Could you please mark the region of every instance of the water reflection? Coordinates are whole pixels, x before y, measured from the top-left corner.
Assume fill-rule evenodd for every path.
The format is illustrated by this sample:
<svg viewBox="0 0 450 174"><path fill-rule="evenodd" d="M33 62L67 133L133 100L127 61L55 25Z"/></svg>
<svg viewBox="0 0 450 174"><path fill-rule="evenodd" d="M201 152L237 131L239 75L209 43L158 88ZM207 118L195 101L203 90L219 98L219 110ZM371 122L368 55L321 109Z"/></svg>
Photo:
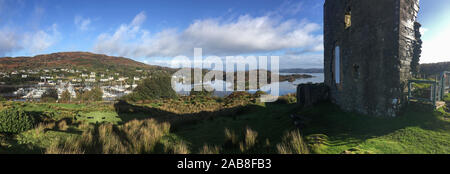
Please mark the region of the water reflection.
<svg viewBox="0 0 450 174"><path fill-rule="evenodd" d="M306 74L314 76L311 78L305 78L297 79L293 82L289 82L287 81L279 83L275 83L267 85L262 87L261 90L266 92L269 93L271 85L275 85L279 84L279 95L285 95L291 93L296 93L296 91L297 85L301 84L310 83L320 83L324 82L324 74L322 73L300 73L302 74ZM212 82L204 83L204 85L209 85L216 89L220 88L221 89L226 89L229 91L215 91L214 94L216 96L223 97L228 95L232 93L232 86L231 84L221 80L219 80ZM194 85L191 85L190 84L186 85L185 84L177 83L176 86L176 91L180 91L179 94L184 95L189 95L190 91ZM295 74L297 73L280 73L280 75L290 75ZM257 91L256 90L251 90L247 92L253 93ZM188 90L181 90L183 89L190 89ZM199 85L200 84L195 84L195 85Z"/></svg>

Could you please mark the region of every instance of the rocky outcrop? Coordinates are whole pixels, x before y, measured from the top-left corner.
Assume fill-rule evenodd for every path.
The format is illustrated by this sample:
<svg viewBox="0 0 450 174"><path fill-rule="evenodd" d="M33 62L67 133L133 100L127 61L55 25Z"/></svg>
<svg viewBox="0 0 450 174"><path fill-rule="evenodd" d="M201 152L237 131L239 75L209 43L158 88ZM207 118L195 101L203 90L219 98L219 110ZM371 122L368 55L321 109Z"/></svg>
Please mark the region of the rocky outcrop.
<svg viewBox="0 0 450 174"><path fill-rule="evenodd" d="M324 84L322 83L318 84L314 84L310 83L308 84L302 84L298 85L297 90L297 103L298 103L300 107L306 107L311 106L320 102L328 100L329 98L328 87Z"/></svg>

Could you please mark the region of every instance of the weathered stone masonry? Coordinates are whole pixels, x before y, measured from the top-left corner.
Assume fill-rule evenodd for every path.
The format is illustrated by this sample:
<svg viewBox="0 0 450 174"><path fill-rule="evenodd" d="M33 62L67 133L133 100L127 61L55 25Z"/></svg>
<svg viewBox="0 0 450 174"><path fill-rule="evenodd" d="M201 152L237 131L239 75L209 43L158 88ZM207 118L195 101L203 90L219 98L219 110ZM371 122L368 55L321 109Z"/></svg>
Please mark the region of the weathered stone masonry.
<svg viewBox="0 0 450 174"><path fill-rule="evenodd" d="M406 100L405 90L407 86L407 80L411 77L410 66L414 51L413 44L416 40L414 26L419 8L419 0L326 0L324 7L324 60L325 84L329 87L331 100L345 110L359 112L365 114L380 116L396 116Z"/></svg>

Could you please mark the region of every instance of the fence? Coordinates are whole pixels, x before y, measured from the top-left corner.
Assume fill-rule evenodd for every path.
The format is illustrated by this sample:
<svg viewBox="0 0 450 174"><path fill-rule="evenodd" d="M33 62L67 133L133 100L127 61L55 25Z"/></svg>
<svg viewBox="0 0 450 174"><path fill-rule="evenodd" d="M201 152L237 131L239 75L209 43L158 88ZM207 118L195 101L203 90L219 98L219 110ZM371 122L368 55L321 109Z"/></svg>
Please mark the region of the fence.
<svg viewBox="0 0 450 174"><path fill-rule="evenodd" d="M425 102L429 102L433 104L436 108L436 102L438 101L442 101L447 93L449 92L450 88L450 71L444 71L446 72L442 72L439 79L436 78L434 81L430 80L409 80L408 83L408 102L411 100L416 100ZM417 97L413 96L412 85L413 83L422 84L429 84L430 86L430 94L429 98L419 97Z"/></svg>
<svg viewBox="0 0 450 174"><path fill-rule="evenodd" d="M450 71L446 71L441 73L441 79L440 77L441 84L440 88L441 88L440 96L440 100L444 100L443 99L448 92L449 92L450 88Z"/></svg>

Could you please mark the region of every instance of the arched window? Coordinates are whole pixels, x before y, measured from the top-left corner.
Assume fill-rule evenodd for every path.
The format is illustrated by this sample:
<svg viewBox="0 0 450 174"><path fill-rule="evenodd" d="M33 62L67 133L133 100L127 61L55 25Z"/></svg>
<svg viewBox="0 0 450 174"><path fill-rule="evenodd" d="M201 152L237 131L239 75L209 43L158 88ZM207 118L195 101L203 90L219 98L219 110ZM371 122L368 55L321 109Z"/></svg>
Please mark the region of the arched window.
<svg viewBox="0 0 450 174"><path fill-rule="evenodd" d="M338 46L336 46L334 52L334 67L335 65L334 69L335 81L336 84L340 84L340 47Z"/></svg>
<svg viewBox="0 0 450 174"><path fill-rule="evenodd" d="M351 9L349 8L347 8L345 15L345 29L346 29L350 28L352 24L351 19Z"/></svg>

